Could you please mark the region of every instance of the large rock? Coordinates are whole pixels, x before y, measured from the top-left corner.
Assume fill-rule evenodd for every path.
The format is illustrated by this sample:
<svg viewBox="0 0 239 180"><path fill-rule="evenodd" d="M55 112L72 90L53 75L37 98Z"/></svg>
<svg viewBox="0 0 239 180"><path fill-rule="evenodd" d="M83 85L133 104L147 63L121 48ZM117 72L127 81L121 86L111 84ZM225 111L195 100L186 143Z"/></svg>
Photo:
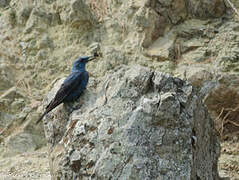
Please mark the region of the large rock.
<svg viewBox="0 0 239 180"><path fill-rule="evenodd" d="M206 109L190 84L177 78L174 78L166 74L138 66L133 67L121 67L116 70L111 72L100 81L92 78L89 83L88 88L78 102L74 103L73 106L81 104L81 108L70 113L69 110L69 105L60 106L47 115L44 119L44 128L49 147L50 165L52 179L115 179L119 180L132 179L148 180L169 179L199 179L218 180L217 161L219 154L219 146L218 141L212 129L212 122ZM61 80L55 86L49 94L44 102L45 105L52 99L63 80Z"/></svg>

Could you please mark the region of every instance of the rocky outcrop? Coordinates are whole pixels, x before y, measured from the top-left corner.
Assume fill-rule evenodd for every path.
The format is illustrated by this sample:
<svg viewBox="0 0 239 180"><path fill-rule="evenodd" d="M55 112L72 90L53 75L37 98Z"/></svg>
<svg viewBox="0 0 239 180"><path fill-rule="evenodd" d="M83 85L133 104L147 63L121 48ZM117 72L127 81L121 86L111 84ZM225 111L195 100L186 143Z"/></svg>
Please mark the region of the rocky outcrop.
<svg viewBox="0 0 239 180"><path fill-rule="evenodd" d="M130 67L122 66L116 70L113 71L101 79L97 79L91 78L88 88L79 101L73 104L66 104L55 109L44 118L44 127L49 149L51 174L53 179L140 179L144 180L169 179L209 179L214 180L218 179L217 165L217 161L219 154L219 145L215 134L212 129L212 121L200 98L189 83L179 79L163 73L139 66ZM53 97L63 80L63 79L56 84L45 100L44 104L47 104ZM78 110L70 111L70 107L82 105Z"/></svg>
<svg viewBox="0 0 239 180"><path fill-rule="evenodd" d="M225 78L223 84L218 76L224 77L227 72L234 74L238 73L238 23L232 17L231 8L225 0L146 0L138 1L130 0L126 1L104 0L98 2L78 0L44 0L40 1L26 0L0 0L0 120L1 140L7 148L15 148L13 153L36 149L42 145L39 140L43 138L42 133L42 127L32 125L40 112L42 107L37 108L45 95L52 87L51 83L68 74L74 59L80 55L89 54L88 46L96 44L103 57L96 63L88 64L89 71L96 78L103 77L119 68L122 64L135 66L137 64L159 71L163 71L191 82L204 95L200 96L208 106L212 118L216 119L223 110L220 119L224 118L231 108L235 109L237 104L232 101L238 97L236 90L230 86L231 82L230 78ZM59 129L54 135L57 143L61 139L66 127L62 125L50 128ZM232 120L238 117L238 111L229 114ZM222 102L220 108L215 105L219 97ZM63 109L62 116L67 118L69 112ZM18 146L25 143L25 140L33 144L26 144L25 148ZM237 0L231 0L235 6L239 7ZM16 87L16 97L11 95L15 91L13 87ZM94 97L98 100L99 92L97 91ZM95 79L92 85L96 85L99 79ZM84 105L85 109L91 109L90 105ZM231 75L233 80L237 75ZM11 141L17 145L12 146ZM101 89L102 85L96 86ZM223 96L217 97L218 93ZM91 98L92 102L97 101ZM234 106L229 106L230 102ZM140 102L139 98L135 101ZM226 89L228 84L230 88ZM10 92L9 96L5 94Z"/></svg>

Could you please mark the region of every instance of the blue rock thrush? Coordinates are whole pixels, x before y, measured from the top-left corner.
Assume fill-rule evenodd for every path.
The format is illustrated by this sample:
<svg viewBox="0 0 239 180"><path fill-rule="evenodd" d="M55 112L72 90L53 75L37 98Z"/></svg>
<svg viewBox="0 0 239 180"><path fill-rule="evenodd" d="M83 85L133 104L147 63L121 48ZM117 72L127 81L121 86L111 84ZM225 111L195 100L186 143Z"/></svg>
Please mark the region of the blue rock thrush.
<svg viewBox="0 0 239 180"><path fill-rule="evenodd" d="M69 102L71 102L78 99L86 87L88 83L89 76L88 73L85 68L86 63L94 59L99 55L95 53L93 56L88 56L80 57L74 62L71 74L66 78L60 88L57 92L55 96L52 100L47 106L45 111L37 121L36 124L38 124L47 113L48 113L62 103Z"/></svg>

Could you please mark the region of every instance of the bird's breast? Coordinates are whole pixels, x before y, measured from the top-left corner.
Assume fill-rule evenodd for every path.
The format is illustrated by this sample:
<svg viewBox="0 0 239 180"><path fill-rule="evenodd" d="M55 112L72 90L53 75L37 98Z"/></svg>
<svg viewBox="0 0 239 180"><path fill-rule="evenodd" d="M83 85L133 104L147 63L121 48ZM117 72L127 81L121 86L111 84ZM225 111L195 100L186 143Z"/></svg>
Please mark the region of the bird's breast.
<svg viewBox="0 0 239 180"><path fill-rule="evenodd" d="M66 102L70 102L78 99L82 93L85 89L88 83L89 75L88 77L88 73L86 70L85 72L81 72L79 75L82 77L79 79L79 83L77 87L66 97L64 101Z"/></svg>

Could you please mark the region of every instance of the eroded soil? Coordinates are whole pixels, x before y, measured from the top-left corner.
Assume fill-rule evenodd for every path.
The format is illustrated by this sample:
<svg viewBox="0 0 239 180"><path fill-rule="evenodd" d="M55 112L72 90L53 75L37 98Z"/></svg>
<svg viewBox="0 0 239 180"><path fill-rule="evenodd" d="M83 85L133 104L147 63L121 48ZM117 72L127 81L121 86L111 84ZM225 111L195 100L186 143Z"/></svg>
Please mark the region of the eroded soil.
<svg viewBox="0 0 239 180"><path fill-rule="evenodd" d="M232 141L226 141L221 143L221 155L219 159L218 167L219 169L219 173L221 177L229 177L230 179L231 180L239 180L239 141L235 141L231 140Z"/></svg>
<svg viewBox="0 0 239 180"><path fill-rule="evenodd" d="M49 169L49 165L47 152L47 148L45 147L43 148L38 150L34 152L21 154L11 157L1 158L0 161L0 180L50 180L51 178Z"/></svg>

